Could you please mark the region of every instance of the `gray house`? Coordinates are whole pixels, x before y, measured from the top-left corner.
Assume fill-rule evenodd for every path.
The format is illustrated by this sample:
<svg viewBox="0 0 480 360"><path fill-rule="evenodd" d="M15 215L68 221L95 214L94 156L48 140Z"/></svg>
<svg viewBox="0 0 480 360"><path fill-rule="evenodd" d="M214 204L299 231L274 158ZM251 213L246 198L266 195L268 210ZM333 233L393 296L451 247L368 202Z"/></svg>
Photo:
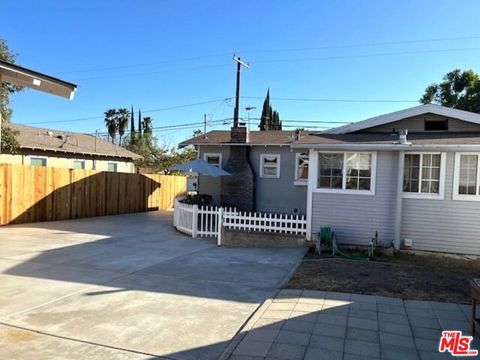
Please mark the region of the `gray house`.
<svg viewBox="0 0 480 360"><path fill-rule="evenodd" d="M232 149L238 148L245 149L244 163L248 163L253 173L252 189L255 211L306 212L308 225L307 239L312 239L322 226L329 225L336 232L338 240L343 243L365 245L378 230L380 240L387 244L393 243L396 248L407 246L415 250L420 250L480 255L480 114L431 105L419 106L376 117L318 133L298 134L291 132L245 132L244 140L227 131L207 133L206 138L201 137L188 140L180 145L194 144L203 158L228 168ZM227 177L220 180L200 179L200 192L212 194L219 205L226 199L223 193L232 188L222 184ZM233 170L234 176L228 177L241 181Z"/></svg>

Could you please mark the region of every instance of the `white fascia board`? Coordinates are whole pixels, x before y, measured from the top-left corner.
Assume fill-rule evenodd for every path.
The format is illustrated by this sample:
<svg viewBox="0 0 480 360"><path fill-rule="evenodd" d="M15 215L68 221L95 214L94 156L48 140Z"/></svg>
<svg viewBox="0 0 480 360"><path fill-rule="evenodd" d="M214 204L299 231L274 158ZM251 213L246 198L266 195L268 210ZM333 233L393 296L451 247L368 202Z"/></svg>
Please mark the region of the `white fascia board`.
<svg viewBox="0 0 480 360"><path fill-rule="evenodd" d="M426 104L382 115L374 117L354 123L326 130L318 133L327 134L344 134L366 129L373 127L382 125L408 118L429 113L431 113L477 124L480 124L480 114L470 112L446 107L438 105Z"/></svg>
<svg viewBox="0 0 480 360"><path fill-rule="evenodd" d="M292 148L297 149L333 150L394 150L398 151L402 150L406 151L413 150L420 150L424 151L428 150L445 151L459 151L463 150L468 151L476 151L480 150L480 144L471 144L473 145L465 144L439 145L430 144L422 145L408 144L404 145L396 144L296 144L291 146Z"/></svg>

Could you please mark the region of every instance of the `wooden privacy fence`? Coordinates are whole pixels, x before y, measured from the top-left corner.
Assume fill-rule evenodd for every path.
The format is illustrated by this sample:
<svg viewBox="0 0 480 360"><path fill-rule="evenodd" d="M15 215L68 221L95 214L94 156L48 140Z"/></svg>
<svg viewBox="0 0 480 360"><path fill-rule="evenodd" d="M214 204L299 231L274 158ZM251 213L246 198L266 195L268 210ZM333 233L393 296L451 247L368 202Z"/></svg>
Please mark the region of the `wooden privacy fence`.
<svg viewBox="0 0 480 360"><path fill-rule="evenodd" d="M0 164L0 225L15 223L23 223L69 219L140 212L172 208L176 197L186 193L186 177L151 174L137 174L104 172L92 170L77 170L61 168L41 167L11 164Z"/></svg>

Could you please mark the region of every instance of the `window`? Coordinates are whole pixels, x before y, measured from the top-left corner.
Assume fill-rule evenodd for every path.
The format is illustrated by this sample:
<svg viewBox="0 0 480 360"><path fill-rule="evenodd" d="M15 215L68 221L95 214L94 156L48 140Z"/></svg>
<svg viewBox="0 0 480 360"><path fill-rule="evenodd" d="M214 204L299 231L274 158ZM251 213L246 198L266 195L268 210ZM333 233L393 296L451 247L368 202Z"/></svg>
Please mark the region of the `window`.
<svg viewBox="0 0 480 360"><path fill-rule="evenodd" d="M73 160L73 169L80 169L84 170L85 168L85 161L83 160Z"/></svg>
<svg viewBox="0 0 480 360"><path fill-rule="evenodd" d="M29 160L29 164L33 166L41 166L46 167L47 165L47 158L45 157L30 157Z"/></svg>
<svg viewBox="0 0 480 360"><path fill-rule="evenodd" d="M355 154L347 154L346 159L346 189L365 190L370 190L371 176L371 155L369 154L353 153Z"/></svg>
<svg viewBox="0 0 480 360"><path fill-rule="evenodd" d="M109 162L107 165L107 171L112 172L117 172L117 166L118 164L113 162Z"/></svg>
<svg viewBox="0 0 480 360"><path fill-rule="evenodd" d="M309 157L308 153L297 153L295 159L295 184L300 185L306 185L308 180L309 161Z"/></svg>
<svg viewBox="0 0 480 360"><path fill-rule="evenodd" d="M448 129L448 121L449 120L446 119L442 120L425 120L424 123L424 130L427 131L447 131Z"/></svg>
<svg viewBox="0 0 480 360"><path fill-rule="evenodd" d="M327 192L345 192L347 193L356 192L364 194L374 194L376 153L335 153L321 152L319 155L318 189Z"/></svg>
<svg viewBox="0 0 480 360"><path fill-rule="evenodd" d="M218 153L212 154L214 153L205 153L204 156L204 160L208 162L208 163L216 166L220 168L222 167L222 154L220 153L216 154Z"/></svg>
<svg viewBox="0 0 480 360"><path fill-rule="evenodd" d="M454 185L453 200L471 200L480 201L480 177L479 179L480 171L480 154L472 153L455 153Z"/></svg>
<svg viewBox="0 0 480 360"><path fill-rule="evenodd" d="M403 190L404 194L416 197L419 195L425 197L443 197L443 186L444 154L438 153L411 153L409 154L405 154L404 163L404 169Z"/></svg>
<svg viewBox="0 0 480 360"><path fill-rule="evenodd" d="M335 188L342 189L343 169L344 153L319 153L319 179L318 188Z"/></svg>
<svg viewBox="0 0 480 360"><path fill-rule="evenodd" d="M280 155L276 154L262 154L260 158L260 176L266 178L280 178Z"/></svg>

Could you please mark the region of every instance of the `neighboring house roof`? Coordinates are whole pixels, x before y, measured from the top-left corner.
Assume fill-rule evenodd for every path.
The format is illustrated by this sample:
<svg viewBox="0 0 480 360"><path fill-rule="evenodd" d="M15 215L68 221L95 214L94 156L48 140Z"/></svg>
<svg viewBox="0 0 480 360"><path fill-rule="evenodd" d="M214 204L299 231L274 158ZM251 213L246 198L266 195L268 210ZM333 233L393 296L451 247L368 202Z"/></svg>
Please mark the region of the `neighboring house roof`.
<svg viewBox="0 0 480 360"><path fill-rule="evenodd" d="M311 134L306 136L292 144L294 148L329 147L335 148L348 147L380 147L384 148L389 147L393 148L406 147L446 147L471 146L480 147L480 132L448 132L428 133L424 132L414 133L408 133L408 140L409 144L399 144L398 138L398 134L382 133L366 133L332 134L323 133Z"/></svg>
<svg viewBox="0 0 480 360"><path fill-rule="evenodd" d="M40 128L16 124L7 125L13 130L18 131L17 139L22 149L49 151L71 154L78 154L96 156L113 157L133 159L141 158L142 157L119 146L98 138L92 135L65 131Z"/></svg>
<svg viewBox="0 0 480 360"><path fill-rule="evenodd" d="M354 123L338 127L323 131L320 133L327 134L344 134L362 130L390 123L396 121L428 113L430 113L461 120L477 124L480 124L480 114L470 112L446 107L438 105L426 104L378 116Z"/></svg>
<svg viewBox="0 0 480 360"><path fill-rule="evenodd" d="M238 145L285 145L293 143L295 140L295 131L249 131L249 142L245 144L243 143ZM190 145L233 145L237 144L231 141L230 132L229 130L215 130L207 133L206 136L202 135L186 140L179 144L180 147L184 147ZM309 133L307 132L301 132L301 137Z"/></svg>
<svg viewBox="0 0 480 360"><path fill-rule="evenodd" d="M74 84L42 73L0 60L0 77L3 81L38 90L51 94L67 98L71 100L73 99L77 86Z"/></svg>

